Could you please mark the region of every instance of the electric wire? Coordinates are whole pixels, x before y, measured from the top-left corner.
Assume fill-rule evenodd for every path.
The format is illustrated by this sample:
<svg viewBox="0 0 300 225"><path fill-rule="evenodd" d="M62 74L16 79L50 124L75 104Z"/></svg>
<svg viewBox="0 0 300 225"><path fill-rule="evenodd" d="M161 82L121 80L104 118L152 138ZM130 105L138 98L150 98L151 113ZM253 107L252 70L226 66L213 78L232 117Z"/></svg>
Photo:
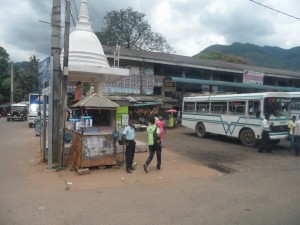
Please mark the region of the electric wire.
<svg viewBox="0 0 300 225"><path fill-rule="evenodd" d="M287 16L295 19L300 20L300 18L297 17L286 13L275 9L271 7L267 6L253 0L248 0L254 3L264 7L272 10Z"/></svg>
<svg viewBox="0 0 300 225"><path fill-rule="evenodd" d="M106 25L105 21L99 16L99 14L95 9L95 7L90 3L92 2L89 2L88 7L92 14L96 17L102 22L104 26ZM101 31L101 27L99 24L100 29Z"/></svg>
<svg viewBox="0 0 300 225"><path fill-rule="evenodd" d="M74 27L76 26L76 22L75 21L77 17L78 19L78 11L77 7L76 2L75 0L72 0L71 9L71 16Z"/></svg>

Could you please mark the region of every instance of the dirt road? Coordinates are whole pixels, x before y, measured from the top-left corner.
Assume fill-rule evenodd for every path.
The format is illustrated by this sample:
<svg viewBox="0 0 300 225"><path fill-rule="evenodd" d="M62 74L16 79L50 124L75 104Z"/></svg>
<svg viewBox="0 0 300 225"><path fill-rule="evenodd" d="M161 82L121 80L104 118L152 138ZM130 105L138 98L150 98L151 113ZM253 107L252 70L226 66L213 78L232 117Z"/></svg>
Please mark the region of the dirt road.
<svg viewBox="0 0 300 225"><path fill-rule="evenodd" d="M35 137L33 129L29 129L26 122L7 122L3 117L0 121L0 155L1 159L0 170L0 225L43 224L47 225L112 224L144 225L153 224L281 224L299 224L300 218L299 210L300 200L299 158L290 156L286 148L286 144L280 145L273 155L259 154L252 149L243 147L233 140L221 140L217 138L201 139L196 138L191 131L184 128L167 131L166 148L163 149L163 163L161 171L155 171L155 160L151 167L151 172L146 174L141 166L147 158L148 153L137 153L135 159L138 164L138 169L131 174L127 174L123 168L116 168L91 170L91 174L80 176L73 171L68 170L57 172L50 172L46 170L46 165L40 163L39 138ZM230 173L209 168L209 164L220 164L235 170ZM140 141L146 140L146 134L141 132L137 136Z"/></svg>

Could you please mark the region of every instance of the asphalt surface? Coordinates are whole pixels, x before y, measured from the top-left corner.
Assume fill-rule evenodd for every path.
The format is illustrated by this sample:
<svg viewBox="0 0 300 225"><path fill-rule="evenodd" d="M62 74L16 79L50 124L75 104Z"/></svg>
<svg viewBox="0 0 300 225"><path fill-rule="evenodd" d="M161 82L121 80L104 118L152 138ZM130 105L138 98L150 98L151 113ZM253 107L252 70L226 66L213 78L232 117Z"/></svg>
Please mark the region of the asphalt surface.
<svg viewBox="0 0 300 225"><path fill-rule="evenodd" d="M43 224L47 225L114 224L135 225L178 224L205 224L209 225L226 224L298 225L300 220L300 158L291 155L288 150L288 142L284 141L273 149L274 154L258 153L256 149L242 146L237 140L216 136L203 139L197 138L192 130L183 127L167 130L166 142L163 149L162 170L156 172L154 159L149 174L144 172L142 166L149 153L137 153L135 157L138 167L132 174L126 174L123 164L120 168L92 169L90 174L80 176L74 171L67 170L56 172L46 171L47 165L40 163L39 138L34 136L34 131L28 127L27 122L7 122L4 118L0 118L0 181L0 225L39 225ZM146 132L137 132L137 140L146 141Z"/></svg>

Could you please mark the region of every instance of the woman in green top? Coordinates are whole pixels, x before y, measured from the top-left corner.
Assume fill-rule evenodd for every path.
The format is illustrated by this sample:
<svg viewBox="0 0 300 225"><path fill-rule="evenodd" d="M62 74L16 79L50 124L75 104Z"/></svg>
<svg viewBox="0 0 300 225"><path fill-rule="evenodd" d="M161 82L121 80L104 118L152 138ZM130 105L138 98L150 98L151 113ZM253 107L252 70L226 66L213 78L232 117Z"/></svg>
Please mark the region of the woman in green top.
<svg viewBox="0 0 300 225"><path fill-rule="evenodd" d="M150 117L149 120L150 124L147 127L148 142L149 148L149 156L144 165L144 169L146 173L147 172L149 171L148 167L151 162L153 158L155 153L156 153L157 159L157 164L156 166L157 170L160 170L161 164L161 148L160 133L159 129L155 124L155 119L154 117Z"/></svg>

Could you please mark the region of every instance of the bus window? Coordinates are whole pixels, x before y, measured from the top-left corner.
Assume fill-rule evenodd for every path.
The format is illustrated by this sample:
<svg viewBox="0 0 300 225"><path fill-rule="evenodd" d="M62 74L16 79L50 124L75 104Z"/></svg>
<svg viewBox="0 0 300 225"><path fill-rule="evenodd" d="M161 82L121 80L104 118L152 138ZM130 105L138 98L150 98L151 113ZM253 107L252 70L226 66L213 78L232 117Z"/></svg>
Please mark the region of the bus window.
<svg viewBox="0 0 300 225"><path fill-rule="evenodd" d="M257 114L260 110L259 102L261 101L257 100L249 100L248 105L248 109L249 115L256 116Z"/></svg>
<svg viewBox="0 0 300 225"><path fill-rule="evenodd" d="M196 111L199 112L204 112L208 113L209 111L209 102L203 102L199 103L196 103Z"/></svg>
<svg viewBox="0 0 300 225"><path fill-rule="evenodd" d="M245 101L236 101L232 102L229 102L229 113L232 114L237 114L244 115L245 113Z"/></svg>
<svg viewBox="0 0 300 225"><path fill-rule="evenodd" d="M290 108L291 106L291 110L300 110L300 99L299 102L292 102Z"/></svg>
<svg viewBox="0 0 300 225"><path fill-rule="evenodd" d="M264 113L267 113L274 116L287 116L288 114L289 104L291 100L287 98L271 97L264 99Z"/></svg>
<svg viewBox="0 0 300 225"><path fill-rule="evenodd" d="M211 105L211 113L224 114L226 113L227 109L227 103L225 102L212 102Z"/></svg>
<svg viewBox="0 0 300 225"><path fill-rule="evenodd" d="M195 103L193 102L185 102L184 105L184 111L187 112L195 112Z"/></svg>

